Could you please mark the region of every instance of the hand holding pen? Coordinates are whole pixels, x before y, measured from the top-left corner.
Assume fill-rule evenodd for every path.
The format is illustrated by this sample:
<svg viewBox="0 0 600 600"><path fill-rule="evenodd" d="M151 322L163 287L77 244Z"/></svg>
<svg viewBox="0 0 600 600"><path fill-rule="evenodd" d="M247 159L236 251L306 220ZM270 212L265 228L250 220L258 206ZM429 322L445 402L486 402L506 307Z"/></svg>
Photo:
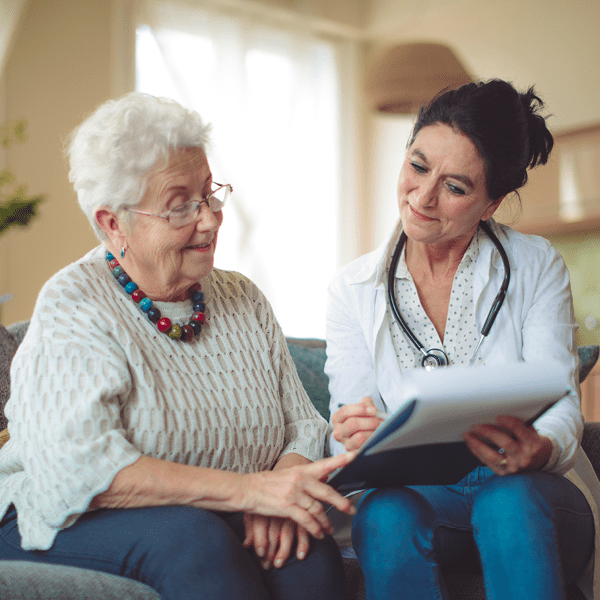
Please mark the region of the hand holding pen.
<svg viewBox="0 0 600 600"><path fill-rule="evenodd" d="M331 420L333 427L333 435L334 439L342 443L347 451L356 450L361 447L377 428L389 415L380 411L378 411L370 397L364 397L359 403L342 405L332 416Z"/></svg>

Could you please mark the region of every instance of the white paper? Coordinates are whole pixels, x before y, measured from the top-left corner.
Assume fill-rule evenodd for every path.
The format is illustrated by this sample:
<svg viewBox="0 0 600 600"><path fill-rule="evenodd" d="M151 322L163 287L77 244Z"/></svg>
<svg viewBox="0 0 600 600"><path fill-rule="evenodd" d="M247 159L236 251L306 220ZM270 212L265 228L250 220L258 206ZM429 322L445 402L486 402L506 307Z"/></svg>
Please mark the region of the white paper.
<svg viewBox="0 0 600 600"><path fill-rule="evenodd" d="M462 435L475 424L495 423L498 415L509 415L518 417L526 421L537 414L549 404L559 400L571 392L567 370L559 363L548 362L544 363L517 363L502 365L439 368L431 371L416 369L403 374L403 386L399 393L403 401L399 409L376 430L364 449L364 454L369 455L389 449L439 443L463 441ZM412 400L416 400L414 409L407 421L398 427L397 417ZM376 443L370 442L384 436L385 431L389 434Z"/></svg>

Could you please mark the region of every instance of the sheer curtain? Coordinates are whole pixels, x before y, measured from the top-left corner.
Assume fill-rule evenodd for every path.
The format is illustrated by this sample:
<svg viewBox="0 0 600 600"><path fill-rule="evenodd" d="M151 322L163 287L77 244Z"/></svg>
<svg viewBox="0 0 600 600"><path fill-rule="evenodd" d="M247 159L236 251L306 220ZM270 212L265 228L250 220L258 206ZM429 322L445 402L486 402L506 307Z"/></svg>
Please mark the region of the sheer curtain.
<svg viewBox="0 0 600 600"><path fill-rule="evenodd" d="M305 32L262 23L255 17L219 12L172 1L145 2L142 23L137 29L136 58L137 90L173 98L199 112L212 126L212 146L209 150L209 159L215 182L231 183L234 189L219 237L216 267L240 271L251 278L266 294L286 335L300 337L323 337L327 285L335 269L342 263L340 234L344 229L344 214L352 221L354 200L348 195L355 191L352 154L342 148L352 136L343 120L347 117L352 81L340 75L353 57L348 45Z"/></svg>

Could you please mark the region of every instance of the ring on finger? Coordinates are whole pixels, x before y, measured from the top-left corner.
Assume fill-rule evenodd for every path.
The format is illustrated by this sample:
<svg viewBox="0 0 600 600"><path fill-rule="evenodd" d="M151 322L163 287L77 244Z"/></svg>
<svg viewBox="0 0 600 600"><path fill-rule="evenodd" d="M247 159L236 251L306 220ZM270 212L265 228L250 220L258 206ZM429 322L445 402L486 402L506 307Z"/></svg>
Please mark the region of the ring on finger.
<svg viewBox="0 0 600 600"><path fill-rule="evenodd" d="M506 467L508 462L506 458L504 458L498 463L498 467Z"/></svg>
<svg viewBox="0 0 600 600"><path fill-rule="evenodd" d="M307 502L307 503L304 507L305 510L308 511L309 511L313 504L313 500L312 499Z"/></svg>

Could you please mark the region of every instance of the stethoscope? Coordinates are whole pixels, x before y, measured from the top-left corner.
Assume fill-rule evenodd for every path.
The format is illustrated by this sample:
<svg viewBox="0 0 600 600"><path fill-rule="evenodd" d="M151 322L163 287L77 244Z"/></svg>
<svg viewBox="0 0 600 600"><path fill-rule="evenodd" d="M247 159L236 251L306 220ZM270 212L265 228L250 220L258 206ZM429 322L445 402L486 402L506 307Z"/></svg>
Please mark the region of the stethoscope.
<svg viewBox="0 0 600 600"><path fill-rule="evenodd" d="M443 350L435 348L427 350L407 325L400 312L395 293L395 281L398 262L407 237L403 230L401 234L391 259L388 276L388 297L394 317L406 336L414 346L423 356L421 365L427 370L442 366L448 366L449 362L448 356ZM480 347L491 328L504 301L510 280L510 265L505 250L497 237L486 222L481 221L480 226L491 240L500 254L504 268L504 277L499 291L494 300L482 329L480 337L470 362L471 367L474 363Z"/></svg>

